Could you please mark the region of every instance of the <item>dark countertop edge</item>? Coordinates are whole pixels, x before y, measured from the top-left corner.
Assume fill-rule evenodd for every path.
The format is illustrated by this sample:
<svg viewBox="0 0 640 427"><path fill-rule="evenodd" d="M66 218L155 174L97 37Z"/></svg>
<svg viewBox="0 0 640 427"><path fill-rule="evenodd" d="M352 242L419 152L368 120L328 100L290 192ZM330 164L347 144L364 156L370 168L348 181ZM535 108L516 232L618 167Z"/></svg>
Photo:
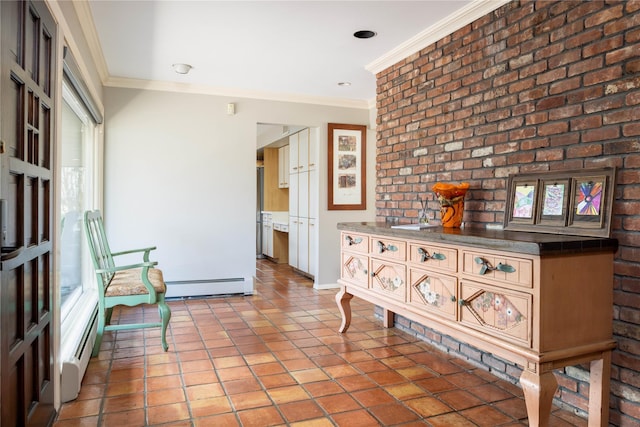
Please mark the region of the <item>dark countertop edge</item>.
<svg viewBox="0 0 640 427"><path fill-rule="evenodd" d="M551 255L592 252L616 252L618 247L618 239L610 238L589 237L569 235L497 230L488 230L475 228L455 229L436 227L419 230L411 230L391 228L391 224L371 222L347 222L338 224L337 229L342 230L391 237L411 239L421 241L461 244L473 247L492 249L516 253L521 253L533 255Z"/></svg>

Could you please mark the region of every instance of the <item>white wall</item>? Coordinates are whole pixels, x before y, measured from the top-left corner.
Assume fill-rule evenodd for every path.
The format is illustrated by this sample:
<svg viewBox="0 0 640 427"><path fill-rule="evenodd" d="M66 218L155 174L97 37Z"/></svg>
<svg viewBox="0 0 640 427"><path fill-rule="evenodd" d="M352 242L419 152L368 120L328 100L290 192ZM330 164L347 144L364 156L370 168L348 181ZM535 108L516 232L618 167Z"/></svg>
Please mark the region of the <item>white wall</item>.
<svg viewBox="0 0 640 427"><path fill-rule="evenodd" d="M250 278L255 275L256 126L258 122L277 123L315 127L320 130L319 179L320 183L319 252L317 285L334 284L339 275L339 234L336 228L337 222L370 220L374 218L375 158L375 132L371 130L367 136L368 179L367 211L327 211L327 122L369 125L370 111L366 109L344 108L251 99L235 99L219 96L120 88L104 88L105 116L105 200L104 217L113 250L150 245L158 246L156 256L168 281ZM230 101L236 103L236 115L226 115L226 105Z"/></svg>

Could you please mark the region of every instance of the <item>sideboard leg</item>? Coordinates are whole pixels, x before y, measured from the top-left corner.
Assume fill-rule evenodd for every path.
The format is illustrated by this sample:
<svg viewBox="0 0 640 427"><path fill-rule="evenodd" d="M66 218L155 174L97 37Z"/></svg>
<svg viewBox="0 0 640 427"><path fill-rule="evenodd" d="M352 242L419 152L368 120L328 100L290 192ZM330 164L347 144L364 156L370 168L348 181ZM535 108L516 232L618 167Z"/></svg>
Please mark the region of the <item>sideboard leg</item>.
<svg viewBox="0 0 640 427"><path fill-rule="evenodd" d="M383 311L383 327L388 328L392 328L394 325L394 312L384 308Z"/></svg>
<svg viewBox="0 0 640 427"><path fill-rule="evenodd" d="M588 427L605 427L609 425L609 402L611 367L611 351L607 351L602 353L602 358L591 361L590 366L590 379Z"/></svg>
<svg viewBox="0 0 640 427"><path fill-rule="evenodd" d="M525 369L521 375L520 382L524 393L530 427L545 427L549 425L549 421L553 399L557 386L557 381L552 371L539 374L533 372Z"/></svg>
<svg viewBox="0 0 640 427"><path fill-rule="evenodd" d="M351 320L351 313L350 302L353 297L354 296L346 291L346 287L342 287L338 293L337 293L335 298L342 318L342 322L338 332L343 333L349 328Z"/></svg>

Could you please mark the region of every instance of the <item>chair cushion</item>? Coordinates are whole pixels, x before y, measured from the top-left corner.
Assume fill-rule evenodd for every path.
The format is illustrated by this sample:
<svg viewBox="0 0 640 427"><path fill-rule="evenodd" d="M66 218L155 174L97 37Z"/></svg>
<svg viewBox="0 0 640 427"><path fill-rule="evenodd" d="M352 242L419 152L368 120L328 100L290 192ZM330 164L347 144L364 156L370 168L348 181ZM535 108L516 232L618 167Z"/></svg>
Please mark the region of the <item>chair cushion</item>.
<svg viewBox="0 0 640 427"><path fill-rule="evenodd" d="M105 297L136 295L148 294L148 291L141 279L142 268L137 269L127 270L116 272L105 291ZM148 277L150 281L157 293L166 293L166 286L164 282L161 269L151 268L148 271Z"/></svg>

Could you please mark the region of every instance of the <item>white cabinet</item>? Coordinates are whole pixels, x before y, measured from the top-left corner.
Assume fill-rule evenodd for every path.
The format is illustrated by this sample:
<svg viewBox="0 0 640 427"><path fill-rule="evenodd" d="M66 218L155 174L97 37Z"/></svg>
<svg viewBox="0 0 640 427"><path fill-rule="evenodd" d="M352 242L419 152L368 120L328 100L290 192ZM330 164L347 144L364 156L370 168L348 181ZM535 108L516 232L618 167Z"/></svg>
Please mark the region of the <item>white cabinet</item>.
<svg viewBox="0 0 640 427"><path fill-rule="evenodd" d="M289 223L289 264L294 267L298 268L298 218L290 216Z"/></svg>
<svg viewBox="0 0 640 427"><path fill-rule="evenodd" d="M312 275L316 275L316 258L317 250L316 223L318 215L318 180L316 159L318 158L317 147L317 134L310 132L310 129L305 129L289 137L289 159L290 165L289 169L291 173L289 177L289 211L290 219L289 242L289 264L300 271Z"/></svg>
<svg viewBox="0 0 640 427"><path fill-rule="evenodd" d="M298 156L299 144L299 137L297 132L296 134L289 136L289 173L294 174L298 172L298 166L299 166L298 162L299 154Z"/></svg>
<svg viewBox="0 0 640 427"><path fill-rule="evenodd" d="M298 182L298 217L309 218L309 172L301 172L297 174Z"/></svg>
<svg viewBox="0 0 640 427"><path fill-rule="evenodd" d="M272 218L272 214L268 213L263 213L262 216L262 253L269 257L273 257L273 235Z"/></svg>
<svg viewBox="0 0 640 427"><path fill-rule="evenodd" d="M289 151L289 147L285 146L278 149L278 184L278 188L289 188Z"/></svg>
<svg viewBox="0 0 640 427"><path fill-rule="evenodd" d="M298 172L300 173L305 172L309 170L309 137L310 133L309 129L304 129L298 133L298 157L297 161L298 165Z"/></svg>
<svg viewBox="0 0 640 427"><path fill-rule="evenodd" d="M299 217L299 208L298 210L299 202L299 174L291 174L289 178L289 216L295 217Z"/></svg>
<svg viewBox="0 0 640 427"><path fill-rule="evenodd" d="M318 192L318 170L313 169L308 172L308 191L307 195L308 201L308 214L309 218L318 218Z"/></svg>
<svg viewBox="0 0 640 427"><path fill-rule="evenodd" d="M300 217L298 220L298 269L304 272L309 272L309 219Z"/></svg>
<svg viewBox="0 0 640 427"><path fill-rule="evenodd" d="M317 237L316 218L310 218L308 224L308 273L314 276L316 275L317 261Z"/></svg>

